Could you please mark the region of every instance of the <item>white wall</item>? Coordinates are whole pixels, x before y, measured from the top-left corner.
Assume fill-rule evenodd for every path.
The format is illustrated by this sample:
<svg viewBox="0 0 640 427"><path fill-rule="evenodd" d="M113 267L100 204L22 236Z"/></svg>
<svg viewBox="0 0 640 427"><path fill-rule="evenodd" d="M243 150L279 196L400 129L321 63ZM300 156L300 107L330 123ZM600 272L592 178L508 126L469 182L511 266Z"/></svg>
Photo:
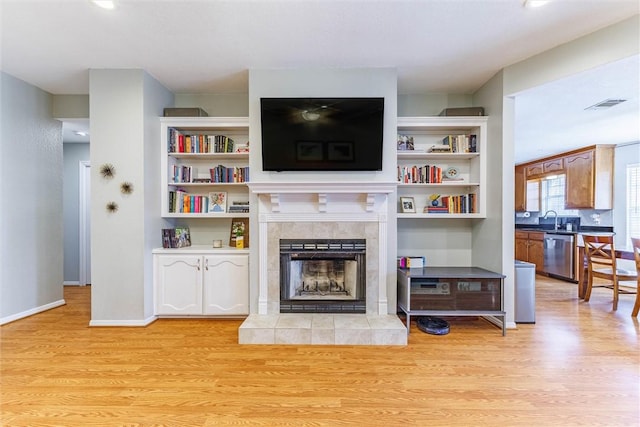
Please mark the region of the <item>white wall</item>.
<svg viewBox="0 0 640 427"><path fill-rule="evenodd" d="M395 69L385 68L373 69L347 69L249 70L249 117L251 149L250 162L252 182L347 182L396 182L397 90L397 75ZM348 172L262 172L261 154L261 140L260 101L261 97L385 97L383 149L383 171ZM387 244L389 258L387 268L388 273L387 282L388 307L390 312L396 313L396 233L391 231L396 229L396 203L389 203L388 227L389 233ZM252 312L257 312L258 284L258 266L253 261L250 267L251 299L250 303ZM251 260L259 259L257 242L251 244ZM257 219L254 211L250 219L250 228L257 231ZM250 201L257 205L257 199L254 195ZM391 200L395 200L396 194L391 194Z"/></svg>
<svg viewBox="0 0 640 427"><path fill-rule="evenodd" d="M514 304L515 293L514 288L514 223L513 215L514 205L514 162L513 131L508 124L513 122L512 110L507 107L511 101L502 97L503 73L499 72L478 91L474 95L474 104L483 106L486 114L490 116L488 130L489 155L487 161L488 176L487 201L487 218L474 228L473 243L473 264L505 275L504 286L504 307L507 314L507 327L515 327Z"/></svg>
<svg viewBox="0 0 640 427"><path fill-rule="evenodd" d="M91 151L90 160L92 166L91 185L92 316L91 325L143 325L153 320L150 300L152 273L150 266L151 248L161 246L160 232L159 183L159 117L165 105L154 104L173 103L172 95L156 83L143 70L90 70ZM108 163L116 167L115 178L105 179L100 174L101 166ZM125 195L120 192L120 184L125 181L132 183L134 188L133 194ZM109 213L105 207L110 201L119 205L118 212Z"/></svg>
<svg viewBox="0 0 640 427"><path fill-rule="evenodd" d="M162 247L161 229L171 227L171 222L160 217L161 207L161 191L166 191L161 184L160 179L161 156L166 154L161 145L161 137L159 117L163 116L163 108L172 106L174 102L174 95L146 72L143 76L144 98L143 112L144 122L144 161L143 165L144 173L144 188L141 186L136 189L144 192L144 297L144 318L148 318L154 314L153 297L154 293L153 284L153 266L152 249Z"/></svg>
<svg viewBox="0 0 640 427"><path fill-rule="evenodd" d="M5 73L0 72L1 123L0 168L0 248L0 323L4 323L63 303L63 277L62 134L62 124L52 118L51 95Z"/></svg>
<svg viewBox="0 0 640 427"><path fill-rule="evenodd" d="M64 284L77 284L79 280L79 225L80 221L79 214L79 161L89 161L89 143L67 143L63 145L63 207L64 229Z"/></svg>

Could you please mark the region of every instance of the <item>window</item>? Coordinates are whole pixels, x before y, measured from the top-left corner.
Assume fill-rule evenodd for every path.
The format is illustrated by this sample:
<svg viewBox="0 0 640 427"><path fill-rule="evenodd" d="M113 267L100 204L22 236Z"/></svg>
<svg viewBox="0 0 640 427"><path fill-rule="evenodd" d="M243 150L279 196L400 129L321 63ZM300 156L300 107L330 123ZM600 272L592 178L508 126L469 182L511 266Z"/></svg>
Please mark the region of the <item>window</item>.
<svg viewBox="0 0 640 427"><path fill-rule="evenodd" d="M640 164L629 164L626 169L627 183L627 202L626 227L628 235L626 241L631 237L640 237Z"/></svg>
<svg viewBox="0 0 640 427"><path fill-rule="evenodd" d="M558 215L571 216L578 216L578 210L565 209L565 174L547 177L541 180L541 211L546 212L550 210L556 211Z"/></svg>

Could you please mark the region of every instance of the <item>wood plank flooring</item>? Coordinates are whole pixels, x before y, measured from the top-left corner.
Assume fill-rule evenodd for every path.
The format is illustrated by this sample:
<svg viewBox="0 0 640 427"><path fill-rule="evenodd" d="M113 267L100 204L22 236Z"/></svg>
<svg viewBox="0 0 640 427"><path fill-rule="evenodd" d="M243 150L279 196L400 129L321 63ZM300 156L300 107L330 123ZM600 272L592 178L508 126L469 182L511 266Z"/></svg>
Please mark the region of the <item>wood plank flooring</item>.
<svg viewBox="0 0 640 427"><path fill-rule="evenodd" d="M405 426L638 426L640 419L639 323L630 316L635 295L622 295L618 311L611 312L611 290L595 289L589 304L578 300L576 285L537 276L537 324L520 326L503 337L495 326L481 319L453 319L448 336L433 336L420 332L413 324L408 346L280 346L238 345L238 328L242 320L204 320L162 319L144 328L89 328L91 288L65 287L67 305L1 327L1 425L11 426Z"/></svg>

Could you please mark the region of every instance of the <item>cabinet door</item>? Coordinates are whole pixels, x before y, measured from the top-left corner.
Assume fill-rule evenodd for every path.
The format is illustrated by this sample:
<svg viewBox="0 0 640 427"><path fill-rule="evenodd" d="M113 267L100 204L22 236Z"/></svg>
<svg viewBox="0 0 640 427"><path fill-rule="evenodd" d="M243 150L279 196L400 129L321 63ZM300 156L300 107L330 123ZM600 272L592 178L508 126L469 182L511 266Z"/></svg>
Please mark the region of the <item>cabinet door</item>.
<svg viewBox="0 0 640 427"><path fill-rule="evenodd" d="M535 163L537 164L533 164L526 167L526 177L528 178L537 177L543 174L543 167L542 163Z"/></svg>
<svg viewBox="0 0 640 427"><path fill-rule="evenodd" d="M544 272L544 248L543 233L539 233L541 234L540 240L537 240L537 236L529 239L529 248L528 246L529 254L529 262L535 264L537 272Z"/></svg>
<svg viewBox="0 0 640 427"><path fill-rule="evenodd" d="M594 208L594 154L593 150L583 152L565 157L566 189L565 208L569 209L590 208Z"/></svg>
<svg viewBox="0 0 640 427"><path fill-rule="evenodd" d="M526 211L526 202L527 198L526 189L527 184L525 174L525 166L515 166L515 212L521 212Z"/></svg>
<svg viewBox="0 0 640 427"><path fill-rule="evenodd" d="M528 261L528 238L521 238L515 237L515 259L522 261Z"/></svg>
<svg viewBox="0 0 640 427"><path fill-rule="evenodd" d="M543 170L545 174L552 173L559 173L563 171L564 169L564 159L562 158L557 158L543 162Z"/></svg>
<svg viewBox="0 0 640 427"><path fill-rule="evenodd" d="M204 314L229 315L245 315L249 313L248 255L213 255L204 257Z"/></svg>
<svg viewBox="0 0 640 427"><path fill-rule="evenodd" d="M195 255L154 255L155 270L155 277L154 281L156 296L156 314L177 314L181 315L202 314L202 257Z"/></svg>

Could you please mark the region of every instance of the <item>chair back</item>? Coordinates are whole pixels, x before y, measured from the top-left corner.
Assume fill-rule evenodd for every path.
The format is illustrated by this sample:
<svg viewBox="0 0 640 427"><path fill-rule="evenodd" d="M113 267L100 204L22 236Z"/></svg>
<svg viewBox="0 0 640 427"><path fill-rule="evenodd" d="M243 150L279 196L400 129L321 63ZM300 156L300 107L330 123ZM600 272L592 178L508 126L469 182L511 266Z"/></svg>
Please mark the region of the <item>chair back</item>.
<svg viewBox="0 0 640 427"><path fill-rule="evenodd" d="M616 272L616 259L613 239L613 235L582 235L584 244L584 247L587 258L589 270L611 269L612 272Z"/></svg>
<svg viewBox="0 0 640 427"><path fill-rule="evenodd" d="M631 239L636 267L637 273L638 271L638 275L640 278L640 238L636 238L632 237Z"/></svg>

